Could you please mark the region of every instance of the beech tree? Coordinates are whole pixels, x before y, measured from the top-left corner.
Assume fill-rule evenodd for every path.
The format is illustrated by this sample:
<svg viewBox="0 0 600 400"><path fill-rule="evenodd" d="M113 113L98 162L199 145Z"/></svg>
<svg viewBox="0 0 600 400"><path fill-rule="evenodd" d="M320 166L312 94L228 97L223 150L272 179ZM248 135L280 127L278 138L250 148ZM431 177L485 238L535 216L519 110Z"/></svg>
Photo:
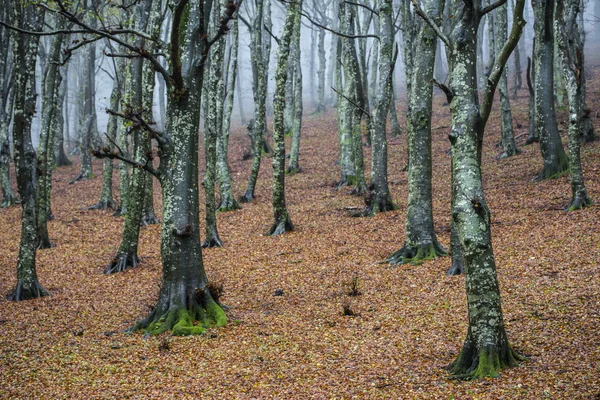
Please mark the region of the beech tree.
<svg viewBox="0 0 600 400"><path fill-rule="evenodd" d="M454 22L450 35L446 36L432 18L419 8L417 1L413 0L413 5L418 9L418 13L429 23L438 35L451 50L449 58L451 66L449 87L446 91L450 101L452 125L449 137L452 148L452 170L454 190L452 217L455 221L464 263L469 325L462 351L448 367L453 376L466 379L497 376L503 368L514 366L524 358L511 349L504 326L495 261L492 247L490 210L485 201L481 173L481 154L484 129L490 113L494 93L504 67L522 32L525 22L522 17L525 0L518 0L515 7L512 29L507 41L496 55L494 64L486 83L480 106L477 90L477 32L482 17L507 1L501 0L482 8L481 0L471 0L454 3Z"/></svg>

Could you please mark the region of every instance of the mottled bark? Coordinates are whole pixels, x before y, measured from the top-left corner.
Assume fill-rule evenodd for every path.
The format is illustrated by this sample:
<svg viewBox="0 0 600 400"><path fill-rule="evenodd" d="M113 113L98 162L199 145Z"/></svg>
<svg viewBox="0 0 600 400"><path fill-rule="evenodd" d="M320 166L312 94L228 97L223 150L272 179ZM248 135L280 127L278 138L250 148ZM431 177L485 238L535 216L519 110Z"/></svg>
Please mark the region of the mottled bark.
<svg viewBox="0 0 600 400"><path fill-rule="evenodd" d="M538 134L543 161L542 171L533 179L537 181L557 177L567 172L569 167L569 161L564 149L558 129L555 112L553 87L554 87L554 32L553 25L555 0L544 1L540 0L532 0L535 20L534 25L535 38L534 55L535 124Z"/></svg>
<svg viewBox="0 0 600 400"><path fill-rule="evenodd" d="M479 103L476 83L477 31L481 16L481 1L466 2L457 7L455 25L448 40L452 47L451 61L450 89L453 95L450 107L452 122L450 140L452 147L452 169L454 194L452 217L455 223L464 263L469 321L469 327L462 351L448 369L455 378L469 379L498 376L502 368L516 366L521 357L512 350L507 338L503 320L499 289L491 237L491 220L490 211L484 197L481 172L481 146L483 133L491 108L494 93L504 67L521 34L524 23L522 16L525 0L518 0L515 9L514 23L509 39L497 55L486 84L481 107Z"/></svg>
<svg viewBox="0 0 600 400"><path fill-rule="evenodd" d="M371 179L366 200L366 206L361 215L370 215L395 209L388 186L387 159L386 118L389 111L391 97L391 87L390 82L392 78L395 61L394 50L394 27L392 21L392 7L391 0L382 0L380 7L380 24L381 31L380 50L381 54L379 66L379 86L371 123L372 154Z"/></svg>
<svg viewBox="0 0 600 400"><path fill-rule="evenodd" d="M44 80L42 95L42 119L38 152L38 192L37 196L38 208L37 235L38 249L44 249L52 247L48 232L47 222L52 216L50 203L52 182L52 171L54 163L54 140L56 135L57 119L62 118L62 114L58 114L59 89L62 81L60 70L61 47L64 35L58 35L53 38L50 48L46 68L43 72ZM63 28L65 24L58 22L57 29Z"/></svg>
<svg viewBox="0 0 600 400"><path fill-rule="evenodd" d="M527 83L529 95L529 99L528 103L529 107L528 124L528 137L525 144L527 145L531 144L535 142L539 142L538 132L535 126L535 91L532 82L532 77L534 73L532 64L530 56L528 57L528 61L526 73Z"/></svg>
<svg viewBox="0 0 600 400"><path fill-rule="evenodd" d="M503 153L499 156L500 160L520 153L515 141L514 134L511 109L510 105L508 83L508 69L505 65L498 87L500 101L501 123L501 140L503 148ZM505 4L496 9L496 18L495 47L496 45L495 53L500 53L507 37L508 25L508 6Z"/></svg>
<svg viewBox="0 0 600 400"><path fill-rule="evenodd" d="M523 41L521 39L515 48L513 55L514 59L514 64L513 85L514 83L513 92L513 99L517 99L518 92L522 89L522 78L521 55L521 44ZM514 0L511 0L511 8L514 9Z"/></svg>
<svg viewBox="0 0 600 400"><path fill-rule="evenodd" d="M217 228L216 209L215 190L217 166L217 138L222 135L224 104L224 93L225 87L223 73L223 67L225 52L225 41L222 37L213 45L210 55L210 63L209 78L207 82L207 104L208 112L205 116L205 131L204 140L206 173L202 183L205 191L206 227L206 237L202 247L221 247L223 243L219 237ZM224 9L226 3L222 0L213 2L213 35L218 30L218 19Z"/></svg>
<svg viewBox="0 0 600 400"><path fill-rule="evenodd" d="M22 212L21 219L21 235L16 269L17 283L8 299L17 301L41 297L48 294L39 284L36 271L36 241L38 176L37 175L37 157L31 141L31 122L35 109L36 94L35 89L35 71L36 59L39 37L16 32L13 42L14 66L14 102L13 127L14 157L18 192L21 199ZM14 20L19 28L35 31L41 31L43 27L43 10L15 1L12 7Z"/></svg>
<svg viewBox="0 0 600 400"><path fill-rule="evenodd" d="M432 104L433 92L432 81L436 56L437 42L436 34L428 24L422 24L416 40L413 75L411 77L411 91L408 95L407 126L408 154L409 158L408 179L408 197L406 213L406 237L405 242L401 249L390 255L387 261L395 265L408 263L418 264L426 260L446 255L446 251L442 247L437 240L434 229L432 198L432 174L431 133ZM443 0L427 0L424 4L425 11L437 24L441 19L443 4Z"/></svg>
<svg viewBox="0 0 600 400"><path fill-rule="evenodd" d="M318 42L317 46L318 60L319 61L317 71L317 102L316 111L317 113L325 111L325 83L326 65L325 42L325 29L318 29Z"/></svg>
<svg viewBox="0 0 600 400"><path fill-rule="evenodd" d="M232 41L230 51L230 69L226 92L225 107L223 117L222 128L217 139L217 171L219 186L220 199L217 211L222 212L236 210L241 208L233 195L232 186L232 180L228 163L228 148L230 129L232 111L234 102L235 86L239 80L237 75L238 65L239 31L237 18L233 23Z"/></svg>
<svg viewBox="0 0 600 400"><path fill-rule="evenodd" d="M266 14L270 14L270 7L264 6L269 0L259 0L256 8L256 12L251 31L251 59L253 75L254 117L254 122L252 132L252 154L253 158L250 176L246 190L244 194L240 199L240 202L244 203L252 201L255 197L255 189L261 162L264 139L264 134L266 127L266 105L268 69L270 54L270 36L264 30ZM269 51L265 48L268 47Z"/></svg>
<svg viewBox="0 0 600 400"><path fill-rule="evenodd" d="M277 68L275 78L276 84L274 96L274 126L273 130L274 140L273 173L273 202L274 222L266 235L279 235L294 229L294 226L291 220L286 206L285 197L285 145L284 138L285 130L284 117L286 80L288 79L288 71L287 69L291 38L294 32L294 27L295 23L300 23L300 19L301 1L289 4L287 9L286 18L277 53Z"/></svg>
<svg viewBox="0 0 600 400"><path fill-rule="evenodd" d="M352 148L352 122L351 105L347 97L343 94L337 94L337 100L338 138L340 150L339 162L341 175L340 180L337 184L338 189L345 186L352 186L355 182L355 177L354 158ZM337 38L337 48L336 72L335 76L338 93L342 93L342 43L341 38ZM340 4L339 10L340 12L340 28L343 31L347 29L344 23L345 19L343 5Z"/></svg>
<svg viewBox="0 0 600 400"><path fill-rule="evenodd" d="M292 135L290 154L290 159L287 170L287 173L291 175L300 172L299 159L300 142L303 112L302 91L301 47L300 35L301 33L301 15L299 11L296 15L296 21L294 21L294 29L290 52L291 61L288 61L288 65L293 65L293 75L288 76L287 80L293 80L294 110L291 129ZM317 110L321 106L321 111L324 111L324 90L319 86L318 101L319 101ZM319 80L324 79L325 72L323 70ZM319 55L321 55L321 49L319 49ZM322 67L324 69L324 66L319 67L320 72Z"/></svg>
<svg viewBox="0 0 600 400"><path fill-rule="evenodd" d="M559 56L565 79L569 108L569 121L568 134L570 171L572 198L566 209L570 211L581 209L592 204L584 182L580 153L580 138L583 127L583 117L585 105L582 100L582 72L584 68L583 59L583 49L580 45L580 35L577 20L580 9L580 0L556 0L556 12L555 25Z"/></svg>

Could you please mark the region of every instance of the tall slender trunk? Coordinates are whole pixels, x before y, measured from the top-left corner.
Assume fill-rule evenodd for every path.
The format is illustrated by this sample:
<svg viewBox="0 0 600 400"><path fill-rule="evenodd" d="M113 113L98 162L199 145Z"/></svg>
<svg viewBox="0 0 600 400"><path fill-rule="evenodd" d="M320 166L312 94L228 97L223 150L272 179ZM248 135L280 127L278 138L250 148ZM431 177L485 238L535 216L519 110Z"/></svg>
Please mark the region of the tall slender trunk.
<svg viewBox="0 0 600 400"><path fill-rule="evenodd" d="M508 69L505 65L498 87L498 91L500 96L501 122L501 139L504 152L498 158L506 158L521 153L515 143L511 109L510 105L508 83ZM499 54L507 38L508 24L508 6L505 4L496 9L495 53Z"/></svg>
<svg viewBox="0 0 600 400"><path fill-rule="evenodd" d="M395 265L407 263L417 264L436 257L446 255L446 251L442 247L437 240L434 229L432 197L432 174L431 133L432 104L433 92L432 81L436 57L437 39L436 34L428 24L422 24L416 42L413 74L411 78L411 92L408 97L407 128L409 164L408 173L408 197L406 215L406 236L405 243L401 249L390 255L387 261ZM438 23L441 19L444 0L427 0L425 4L425 12Z"/></svg>
<svg viewBox="0 0 600 400"><path fill-rule="evenodd" d="M579 29L576 21L581 10L579 0L557 0L555 25L559 56L565 80L569 106L569 118L568 137L570 161L570 171L572 198L566 209L570 211L581 209L592 204L585 186L580 156L580 135L584 126L583 109L585 105L582 100L582 88L583 80L581 75L584 68L583 57L583 49L581 45Z"/></svg>
<svg viewBox="0 0 600 400"><path fill-rule="evenodd" d="M229 71L229 78L227 84L225 107L222 124L222 128L219 133L217 140L217 172L219 184L220 199L217 211L223 212L227 211L236 210L241 208L233 195L232 186L232 180L228 163L228 148L232 112L234 102L235 86L239 79L237 75L238 65L239 31L237 18L233 23L232 41L230 51L230 61L231 67Z"/></svg>
<svg viewBox="0 0 600 400"><path fill-rule="evenodd" d="M346 95L337 94L337 99L338 136L340 151L340 157L339 159L341 178L337 185L338 189L344 186L352 186L355 182L355 176L354 157L352 149L352 122L351 105ZM337 38L336 64L336 89L341 94L342 86L342 74L343 44L342 38ZM339 17L340 21L340 29L344 31L348 30L345 21L345 5L341 1L338 8L340 13Z"/></svg>
<svg viewBox="0 0 600 400"><path fill-rule="evenodd" d="M301 31L301 15L298 11L296 15L297 21L294 22L294 29L290 52L292 60L287 63L293 65L293 75L288 76L286 80L293 80L294 93L294 111L292 125L292 136L290 152L290 159L287 170L287 173L291 175L300 172L299 159L300 142L302 123L303 110L302 93L303 86L302 81L301 56L301 43L300 39ZM324 111L324 92L321 86L319 88L319 105L323 107L320 111ZM324 80L324 65L320 65L319 69L322 73L318 80ZM319 59L321 59L321 47L319 50ZM302 3L298 6L301 12ZM324 55L324 47L322 51Z"/></svg>
<svg viewBox="0 0 600 400"><path fill-rule="evenodd" d="M542 170L534 179L538 181L559 176L568 171L569 161L563 146L558 129L555 112L553 87L554 87L554 32L553 25L555 0L544 1L540 0L532 0L535 20L534 25L535 36L534 57L535 123L540 141L540 148L544 164Z"/></svg>
<svg viewBox="0 0 600 400"><path fill-rule="evenodd" d="M21 218L21 234L17 264L17 283L9 299L15 301L41 297L48 294L39 284L36 271L36 256L37 194L38 189L37 164L37 157L31 141L31 123L35 107L36 98L35 87L35 71L36 59L39 36L18 33L14 35L13 47L14 63L14 84L15 98L13 127L14 157L18 191L21 198L22 213ZM26 30L41 31L43 27L43 12L32 6L27 6L16 0L13 5L13 16L19 27Z"/></svg>
<svg viewBox="0 0 600 400"><path fill-rule="evenodd" d="M294 229L294 225L291 221L286 205L285 198L285 150L284 135L285 131L284 118L286 80L288 79L288 61L290 50L290 43L295 31L300 31L294 29L294 24L300 24L300 20L301 0L290 4L287 9L286 18L278 49L277 71L275 76L276 86L274 96L274 145L273 168L273 202L274 222L267 234L268 235L279 235Z"/></svg>

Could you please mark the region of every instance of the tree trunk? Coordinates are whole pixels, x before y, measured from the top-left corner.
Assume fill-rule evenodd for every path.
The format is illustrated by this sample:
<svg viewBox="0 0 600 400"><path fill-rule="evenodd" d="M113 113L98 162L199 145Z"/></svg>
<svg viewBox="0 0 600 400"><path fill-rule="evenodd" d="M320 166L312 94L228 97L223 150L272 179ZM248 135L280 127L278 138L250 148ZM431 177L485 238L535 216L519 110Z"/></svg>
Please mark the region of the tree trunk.
<svg viewBox="0 0 600 400"><path fill-rule="evenodd" d="M295 23L300 24L300 18L301 2L295 2L288 5L286 18L278 49L278 54L277 69L275 77L276 85L274 96L274 131L273 182L273 201L274 223L266 234L271 236L283 234L283 233L294 230L294 226L291 220L286 206L285 197L285 149L284 136L285 130L284 117L286 80L288 79L288 69L287 69L291 38L296 31L299 36L299 30L294 30Z"/></svg>
<svg viewBox="0 0 600 400"><path fill-rule="evenodd" d="M488 77L483 106L479 106L476 79L476 54L477 32L481 10L481 2L465 3L456 12L457 18L450 39L452 45L450 87L453 94L451 109L452 126L449 138L452 146L452 167L454 194L452 217L455 221L464 261L469 327L462 351L448 369L454 377L468 379L498 376L502 368L515 366L521 357L512 350L507 338L503 321L499 289L491 237L491 220L490 211L484 199L481 171L481 140L495 91L495 83ZM499 74L522 31L522 14L525 0L518 0L516 8L511 40L503 46L503 51L497 54L491 74L500 78Z"/></svg>
<svg viewBox="0 0 600 400"><path fill-rule="evenodd" d="M9 297L10 300L17 301L41 297L48 294L39 284L36 271L36 257L37 193L38 189L37 164L37 157L31 141L31 122L35 108L36 97L35 88L35 71L36 59L39 36L29 35L19 33L14 35L13 51L14 63L14 88L15 98L13 127L14 155L18 192L21 198L22 213L21 220L21 234L17 264L17 285ZM20 2L16 1L13 6L13 17L21 29L37 31L42 31L44 17L42 12L32 6L25 6Z"/></svg>
<svg viewBox="0 0 600 400"><path fill-rule="evenodd" d="M234 101L235 86L239 79L237 75L238 65L239 31L237 19L233 21L233 39L231 44L230 55L231 67L227 84L226 100L225 109L223 117L222 127L217 139L217 171L219 184L220 200L217 211L222 212L236 210L241 208L233 195L232 186L232 181L228 163L228 148L231 119Z"/></svg>
<svg viewBox="0 0 600 400"><path fill-rule="evenodd" d="M498 87L498 91L500 96L501 122L501 139L504 152L499 157L500 159L509 157L521 153L515 143L511 109L510 105L508 83L508 69L505 65ZM495 52L499 54L507 38L508 24L508 6L505 4L496 9L496 13Z"/></svg>
<svg viewBox="0 0 600 400"><path fill-rule="evenodd" d="M409 166L408 171L408 198L406 214L406 239L402 248L391 255L387 261L395 265L408 263L419 264L426 260L446 255L446 251L442 247L437 240L434 229L432 202L432 174L431 133L432 101L433 94L432 81L436 57L437 39L436 34L430 26L422 23L416 42L413 74L411 78L411 92L408 99L407 126ZM439 24L443 8L443 0L427 0L425 4L425 12Z"/></svg>
<svg viewBox="0 0 600 400"><path fill-rule="evenodd" d="M380 8L381 40L380 39L381 53L379 68L379 89L376 100L371 125L372 151L371 180L368 196L366 200L366 208L362 211L361 215L373 215L377 213L397 209L392 202L387 179L387 151L386 128L386 118L389 111L391 97L391 87L390 82L392 78L395 61L394 50L394 28L392 22L392 7L391 0L382 0Z"/></svg>
<svg viewBox="0 0 600 400"><path fill-rule="evenodd" d="M554 35L553 30L554 0L543 1L539 0L532 0L535 20L534 25L535 36L534 57L535 123L538 134L544 165L541 172L533 179L537 181L553 178L561 175L568 171L569 161L563 146L558 129L555 112L553 86L554 88Z"/></svg>
<svg viewBox="0 0 600 400"><path fill-rule="evenodd" d="M579 0L557 0L555 21L556 25L559 56L565 79L569 108L569 119L568 136L571 186L572 190L572 198L566 209L570 211L581 209L592 204L587 192L584 182L580 156L580 137L584 124L583 109L585 105L582 100L582 72L584 68L583 59L583 49L580 45L580 35L577 23L577 18L580 11ZM566 18L563 16L565 7L567 11Z"/></svg>
<svg viewBox="0 0 600 400"><path fill-rule="evenodd" d="M291 81L293 77L294 99L294 111L292 123L292 136L290 154L290 159L287 170L288 175L296 174L301 171L299 164L299 153L303 111L302 90L301 47L300 35L301 31L300 11L297 14L298 21L294 21L294 30L290 52L292 59L288 64L293 65L293 75L289 75L287 79ZM322 107L321 111L324 111L324 92L322 87L319 87L319 103ZM318 77L324 81L324 65L319 67L319 72L323 67L322 75ZM319 50L319 59L321 59L321 47ZM301 4L298 6L301 8Z"/></svg>

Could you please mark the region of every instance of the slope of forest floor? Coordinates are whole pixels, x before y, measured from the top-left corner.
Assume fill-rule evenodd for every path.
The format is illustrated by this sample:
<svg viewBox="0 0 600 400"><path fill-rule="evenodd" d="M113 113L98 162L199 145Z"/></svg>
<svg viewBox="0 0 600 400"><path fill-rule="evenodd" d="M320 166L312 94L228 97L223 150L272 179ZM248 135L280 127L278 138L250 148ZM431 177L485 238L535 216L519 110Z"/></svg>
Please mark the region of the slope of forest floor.
<svg viewBox="0 0 600 400"><path fill-rule="evenodd" d="M140 239L141 265L136 269L109 277L101 272L117 251L124 221L108 212L87 210L99 197L101 163L94 162L96 178L69 186L68 181L77 174L78 165L58 169L54 174L53 201L54 220L49 223L50 235L56 247L38 252L38 276L50 297L18 303L8 302L4 297L14 285L20 226L20 207L0 210L0 398L271 398L594 399L600 398L600 206L570 213L561 211L570 199L569 176L541 183L530 182L542 165L538 145L521 146L522 155L496 162L499 127L498 111L494 111L486 132L483 164L486 195L493 215L493 238L508 336L514 348L530 359L519 367L504 371L500 378L469 382L448 380L444 367L456 357L466 334L467 319L464 277L446 277L450 257L394 268L380 262L403 245L407 187L405 134L389 141L389 180L397 211L380 214L372 218L353 218L351 212L363 206L363 200L333 186L339 176L335 110L304 118L301 149L301 174L287 177L287 201L296 231L279 237L263 236L272 222L271 199L271 159L264 158L255 202L238 211L218 214L218 223L225 247L203 251L208 278L224 285L223 303L231 307L228 326L197 337L127 335L122 331L147 314L155 303L160 283L159 225L143 228ZM441 96L436 96L433 127L434 215L439 240L447 247L449 241L450 178L448 149L449 111ZM230 160L236 194L243 193L252 160L241 159L250 146L243 127L233 131ZM581 147L585 177L591 198L600 204L600 141ZM517 136L527 132L527 90L522 90L513 108ZM588 89L590 106L600 104L600 68L592 68ZM566 133L565 110L559 111L561 132ZM358 283L359 296L348 296L353 280ZM160 215L160 193L155 186L156 211ZM398 103L399 116L404 124L404 104ZM352 310L353 316L344 316L343 309Z"/></svg>

